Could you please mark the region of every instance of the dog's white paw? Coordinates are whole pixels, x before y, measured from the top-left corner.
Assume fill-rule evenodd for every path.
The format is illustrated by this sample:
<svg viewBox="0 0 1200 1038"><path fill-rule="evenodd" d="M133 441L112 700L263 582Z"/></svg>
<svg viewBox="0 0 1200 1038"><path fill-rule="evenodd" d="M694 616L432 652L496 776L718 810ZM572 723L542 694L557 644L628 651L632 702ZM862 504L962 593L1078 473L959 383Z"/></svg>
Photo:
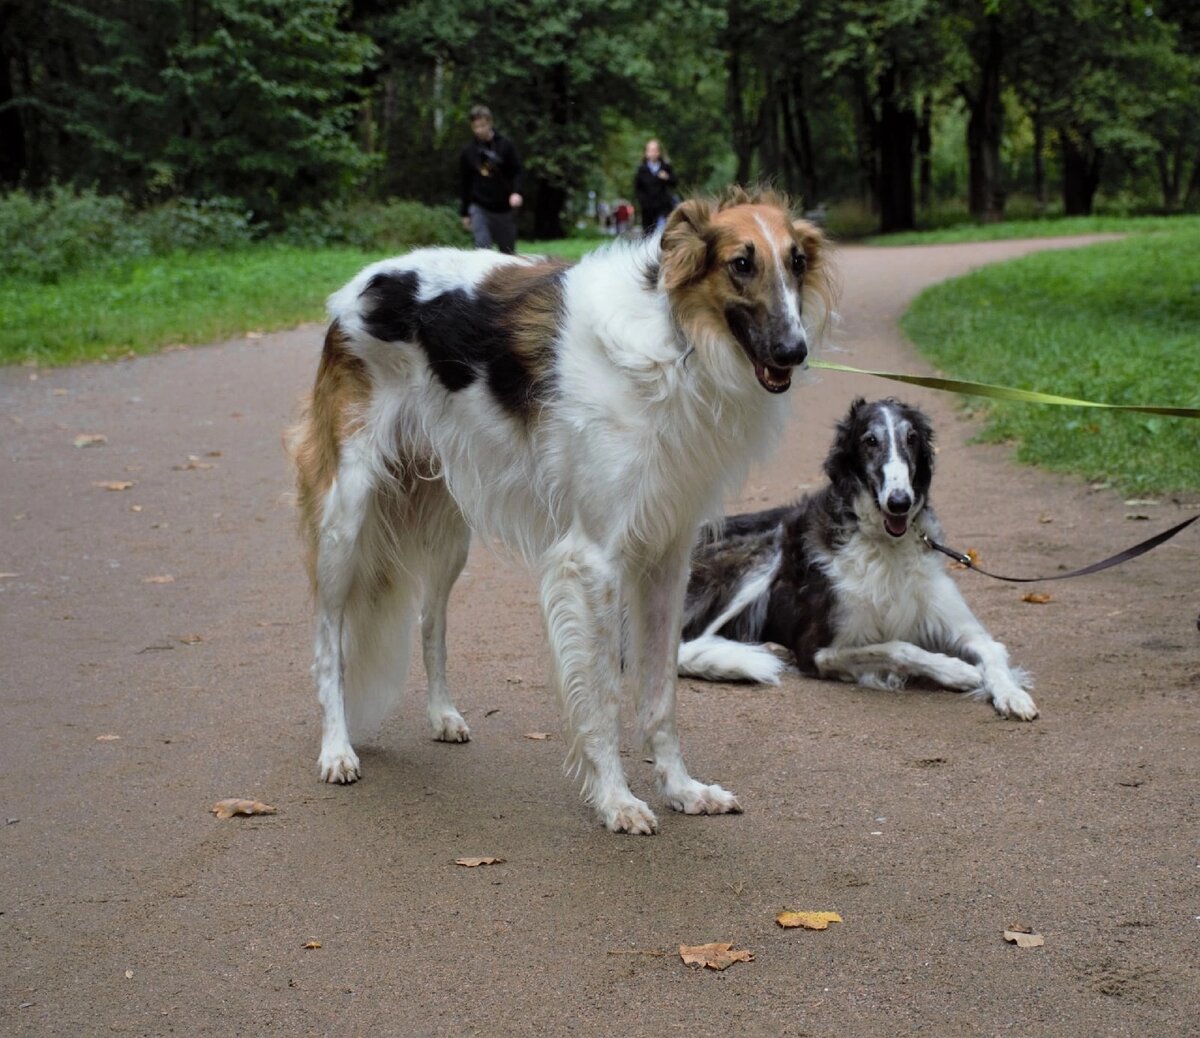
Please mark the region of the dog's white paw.
<svg viewBox="0 0 1200 1038"><path fill-rule="evenodd" d="M742 809L735 795L719 785L708 785L689 779L686 784L672 788L663 788L663 794L673 810L692 815L709 814L741 813Z"/></svg>
<svg viewBox="0 0 1200 1038"><path fill-rule="evenodd" d="M658 829L657 819L647 804L631 795L626 798L612 800L605 804L596 806L602 824L613 833L630 833L648 835L656 833Z"/></svg>
<svg viewBox="0 0 1200 1038"><path fill-rule="evenodd" d="M1039 712L1033 700L1029 694L1020 688L1015 688L1006 692L998 692L993 695L992 701L997 712L1004 716L1026 721L1030 721L1036 718Z"/></svg>
<svg viewBox="0 0 1200 1038"><path fill-rule="evenodd" d="M470 741L470 733L468 725L458 711L453 709L437 714L430 714L430 721L434 740L455 743L464 743Z"/></svg>
<svg viewBox="0 0 1200 1038"><path fill-rule="evenodd" d="M318 762L320 777L323 782L344 784L353 783L361 777L361 769L359 759L348 743L331 750L322 749Z"/></svg>

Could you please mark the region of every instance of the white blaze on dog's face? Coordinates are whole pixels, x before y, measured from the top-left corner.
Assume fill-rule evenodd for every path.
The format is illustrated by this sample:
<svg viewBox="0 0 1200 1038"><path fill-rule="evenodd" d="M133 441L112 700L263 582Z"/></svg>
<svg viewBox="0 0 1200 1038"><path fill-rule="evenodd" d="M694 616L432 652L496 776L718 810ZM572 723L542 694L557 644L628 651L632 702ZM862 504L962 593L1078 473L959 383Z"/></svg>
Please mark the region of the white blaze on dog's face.
<svg viewBox="0 0 1200 1038"><path fill-rule="evenodd" d="M733 347L740 364L748 364L760 385L770 393L782 393L790 387L792 369L805 363L810 343L804 308L828 292L821 267L822 237L818 229L802 221L793 221L786 206L769 194L751 199L742 192L719 206L695 199L675 209L662 238L662 281L670 295L673 313L687 336L700 349ZM704 358L722 367L725 357Z"/></svg>

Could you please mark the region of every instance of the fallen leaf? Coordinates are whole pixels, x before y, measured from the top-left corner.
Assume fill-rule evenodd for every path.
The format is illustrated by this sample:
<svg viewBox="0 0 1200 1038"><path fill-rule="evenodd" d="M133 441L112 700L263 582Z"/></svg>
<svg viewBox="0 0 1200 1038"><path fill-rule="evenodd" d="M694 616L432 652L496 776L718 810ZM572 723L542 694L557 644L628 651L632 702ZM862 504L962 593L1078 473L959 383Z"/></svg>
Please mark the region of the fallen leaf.
<svg viewBox="0 0 1200 1038"><path fill-rule="evenodd" d="M16 578L21 574L14 572L0 572L0 579L5 579Z"/></svg>
<svg viewBox="0 0 1200 1038"><path fill-rule="evenodd" d="M132 512L139 513L143 510L143 506L138 504L130 505L130 511Z"/></svg>
<svg viewBox="0 0 1200 1038"><path fill-rule="evenodd" d="M972 565L976 564L979 559L978 553L973 549L969 549L964 553L970 561ZM951 562L948 568L955 569L966 569L970 568L966 564L958 562Z"/></svg>
<svg viewBox="0 0 1200 1038"><path fill-rule="evenodd" d="M1048 593L1038 592L1029 592L1022 596L1022 601L1033 604L1045 604L1052 601L1052 595Z"/></svg>
<svg viewBox="0 0 1200 1038"><path fill-rule="evenodd" d="M250 340L257 340L263 338L263 333L258 331L250 331L246 333L245 337Z"/></svg>
<svg viewBox="0 0 1200 1038"><path fill-rule="evenodd" d="M524 738L537 741L544 741L550 739L550 734L545 732L528 732L524 734Z"/></svg>
<svg viewBox="0 0 1200 1038"><path fill-rule="evenodd" d="M1154 499L1136 499L1129 499L1124 501L1125 506L1130 507L1155 506L1160 503Z"/></svg>
<svg viewBox="0 0 1200 1038"><path fill-rule="evenodd" d="M104 734L96 737L96 741L115 741L120 739L120 736L115 734Z"/></svg>
<svg viewBox="0 0 1200 1038"><path fill-rule="evenodd" d="M842 916L835 912L783 911L776 916L775 922L782 928L803 928L813 930L826 930L831 922L843 922Z"/></svg>
<svg viewBox="0 0 1200 1038"><path fill-rule="evenodd" d="M216 468L216 463L203 461L196 455L189 455L186 463L172 466L173 470L179 471L194 470L206 470Z"/></svg>
<svg viewBox="0 0 1200 1038"><path fill-rule="evenodd" d="M74 446L78 448L84 448L106 444L109 438L103 434L80 434L73 439Z"/></svg>
<svg viewBox="0 0 1200 1038"><path fill-rule="evenodd" d="M208 810L222 820L231 818L236 815L261 815L278 813L276 808L256 800L233 798L227 798L216 803Z"/></svg>
<svg viewBox="0 0 1200 1038"><path fill-rule="evenodd" d="M92 485L110 491L124 491L130 489L135 485L135 481L93 481Z"/></svg>
<svg viewBox="0 0 1200 1038"><path fill-rule="evenodd" d="M183 644L188 645L198 644L203 640L201 635L197 634L190 634L188 635L180 636L178 640Z"/></svg>
<svg viewBox="0 0 1200 1038"><path fill-rule="evenodd" d="M484 865L488 865L504 863L507 860L499 857L466 857L455 859L455 864L470 868L478 867Z"/></svg>
<svg viewBox="0 0 1200 1038"><path fill-rule="evenodd" d="M124 974L126 979L133 979L135 973L131 970L126 970Z"/></svg>
<svg viewBox="0 0 1200 1038"><path fill-rule="evenodd" d="M141 579L144 584L169 584L175 582L175 577L167 573L162 575L155 575Z"/></svg>
<svg viewBox="0 0 1200 1038"><path fill-rule="evenodd" d="M1052 523L1054 521L1054 517L1048 514L1043 514L1038 516L1038 522L1044 524Z"/></svg>
<svg viewBox="0 0 1200 1038"><path fill-rule="evenodd" d="M1011 923L1008 928L1004 930L1003 935L1005 940L1010 943L1015 943L1020 948L1030 948L1043 946L1045 942L1042 935L1034 933L1031 928L1021 923Z"/></svg>
<svg viewBox="0 0 1200 1038"><path fill-rule="evenodd" d="M754 960L754 953L747 950L734 950L731 942L713 942L697 946L679 945L679 953L684 964L717 970L723 970L736 962L750 962Z"/></svg>
<svg viewBox="0 0 1200 1038"><path fill-rule="evenodd" d="M306 950L315 950L321 948L322 944L319 940L311 939L302 946Z"/></svg>

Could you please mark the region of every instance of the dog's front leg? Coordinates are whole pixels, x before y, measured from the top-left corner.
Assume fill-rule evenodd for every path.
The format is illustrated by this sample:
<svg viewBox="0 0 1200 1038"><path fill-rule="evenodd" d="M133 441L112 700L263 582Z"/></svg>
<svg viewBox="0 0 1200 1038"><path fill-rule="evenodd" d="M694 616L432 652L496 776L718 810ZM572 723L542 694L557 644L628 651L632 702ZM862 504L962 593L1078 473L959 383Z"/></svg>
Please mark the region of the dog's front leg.
<svg viewBox="0 0 1200 1038"><path fill-rule="evenodd" d="M649 807L630 792L619 756L620 657L620 591L618 567L601 548L582 535L569 534L546 553L542 564L541 599L555 666L556 683L568 729L568 769L581 775L585 799L595 808L603 824L612 831L648 834L657 831L657 820Z"/></svg>
<svg viewBox="0 0 1200 1038"><path fill-rule="evenodd" d="M645 747L652 752L660 790L673 809L690 814L716 814L742 811L735 795L718 785L703 784L690 776L683 761L675 714L678 657L683 603L690 553L690 541L675 547L656 563L636 567L625 577L629 593L631 658L639 727Z"/></svg>

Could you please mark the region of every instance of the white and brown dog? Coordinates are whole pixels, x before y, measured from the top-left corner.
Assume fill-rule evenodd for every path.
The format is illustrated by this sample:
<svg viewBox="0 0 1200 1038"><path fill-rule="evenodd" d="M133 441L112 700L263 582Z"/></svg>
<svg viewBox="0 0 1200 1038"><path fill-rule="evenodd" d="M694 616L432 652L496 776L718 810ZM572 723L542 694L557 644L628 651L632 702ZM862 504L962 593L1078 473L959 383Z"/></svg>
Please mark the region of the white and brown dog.
<svg viewBox="0 0 1200 1038"><path fill-rule="evenodd" d="M466 558L471 531L502 542L535 567L568 737L568 762L603 824L613 831L652 833L659 824L650 808L629 790L619 756L618 710L622 675L622 617L629 617L625 664L634 686L640 733L653 756L661 794L672 808L692 814L739 811L734 794L691 778L683 762L675 722L676 658L689 557L699 524L718 515L722 501L774 444L789 409L785 393L824 317L828 296L820 232L791 215L781 198L734 191L721 201L689 200L673 213L661 237L607 247L571 266L552 260L432 248L370 265L329 299L330 325L311 400L289 443L298 471L299 500L317 609L314 674L324 714L319 770L326 782L352 782L361 770L349 737L377 726L397 698L405 681L410 629L420 609L430 719L435 739L466 742L470 731L446 690L446 600Z"/></svg>

